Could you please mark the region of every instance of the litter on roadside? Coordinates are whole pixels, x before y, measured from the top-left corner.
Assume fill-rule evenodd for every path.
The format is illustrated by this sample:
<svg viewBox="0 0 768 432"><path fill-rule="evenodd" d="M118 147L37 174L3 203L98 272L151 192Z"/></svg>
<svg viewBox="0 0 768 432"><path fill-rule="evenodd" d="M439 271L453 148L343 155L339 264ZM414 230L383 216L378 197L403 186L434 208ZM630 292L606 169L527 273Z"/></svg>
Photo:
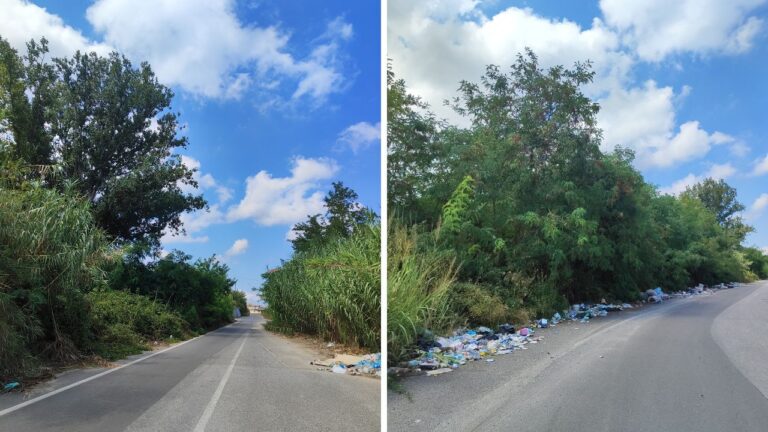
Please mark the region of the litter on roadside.
<svg viewBox="0 0 768 432"><path fill-rule="evenodd" d="M13 381L15 382L10 382L5 384L3 387L2 392L8 392L20 386L20 384L21 383Z"/></svg>
<svg viewBox="0 0 768 432"><path fill-rule="evenodd" d="M381 372L381 353L374 353L361 356L344 354L337 354L333 359L315 360L309 363L327 369L332 372L342 374L348 373L352 375L375 375L380 376Z"/></svg>
<svg viewBox="0 0 768 432"><path fill-rule="evenodd" d="M534 337L534 328L545 328L554 327L566 320L588 323L593 318L606 316L610 313L635 308L631 303L612 304L603 299L599 304L573 304L567 311L557 312L550 319L541 318L533 322L531 327L524 327L517 329L511 324L502 324L493 329L482 326L475 329L462 329L447 337L435 337L428 329L419 336L417 357L396 367L390 368L389 373L401 376L411 375L408 370L432 376L444 374L471 361L484 360L489 363L494 362L493 356L509 354L516 350L526 350L528 344L537 344L543 337ZM645 303L660 303L672 297L688 297L696 295L708 295L717 290L732 288L739 285L735 283L727 283L707 288L703 284L671 294L666 293L659 287L642 292L640 297Z"/></svg>

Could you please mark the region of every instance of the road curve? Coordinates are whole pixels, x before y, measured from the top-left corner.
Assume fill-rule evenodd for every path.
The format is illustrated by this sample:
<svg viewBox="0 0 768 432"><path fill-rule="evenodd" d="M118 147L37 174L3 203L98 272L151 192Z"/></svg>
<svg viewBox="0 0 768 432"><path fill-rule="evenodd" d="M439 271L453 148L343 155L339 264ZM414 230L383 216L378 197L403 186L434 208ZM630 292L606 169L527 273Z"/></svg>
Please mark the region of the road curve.
<svg viewBox="0 0 768 432"><path fill-rule="evenodd" d="M263 330L259 316L244 318L233 324L161 353L15 410L0 398L0 431L114 432L167 431L203 432L234 431L374 431L379 429L379 380L360 377L344 376L318 371L308 364L311 353Z"/></svg>
<svg viewBox="0 0 768 432"><path fill-rule="evenodd" d="M543 332L546 341L526 351L500 357L492 364L468 365L451 374L432 378L419 377L403 383L410 397L389 393L389 431L420 430L494 431L633 431L719 432L728 430L764 432L768 430L768 330L768 283L760 282L706 296L671 301L628 314L622 313L589 324L571 323Z"/></svg>

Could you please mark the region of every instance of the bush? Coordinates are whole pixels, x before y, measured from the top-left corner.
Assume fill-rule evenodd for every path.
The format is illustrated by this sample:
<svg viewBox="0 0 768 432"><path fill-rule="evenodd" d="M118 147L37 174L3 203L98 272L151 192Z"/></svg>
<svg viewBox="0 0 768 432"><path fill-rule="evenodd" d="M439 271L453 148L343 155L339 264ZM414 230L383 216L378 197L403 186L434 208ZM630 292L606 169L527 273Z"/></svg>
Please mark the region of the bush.
<svg viewBox="0 0 768 432"><path fill-rule="evenodd" d="M201 332L232 322L232 315L235 304L232 295L235 281L228 277L229 268L212 257L192 262L192 257L180 251L175 251L159 260L149 262L145 260L145 251L138 248L126 254L109 273L109 284L112 289L140 294L157 300L167 305L169 309L179 313L192 329Z"/></svg>
<svg viewBox="0 0 768 432"><path fill-rule="evenodd" d="M191 335L187 324L180 316L163 305L144 296L123 291L102 290L89 293L86 297L90 303L93 328L96 339L93 349L95 353L109 360L117 359L127 355L136 354L149 348L147 344L149 340L184 339Z"/></svg>
<svg viewBox="0 0 768 432"><path fill-rule="evenodd" d="M480 285L468 283L457 283L454 290L451 295L451 302L455 311L459 315L467 318L469 324L476 325L495 326L509 321L511 316L509 307L503 301L499 296L489 291L487 288Z"/></svg>
<svg viewBox="0 0 768 432"><path fill-rule="evenodd" d="M380 315L381 307L380 284L380 226L375 223L359 225L349 238L330 239L296 254L281 267L265 274L260 296L268 303L268 313L272 320L269 324L269 329L286 333L296 332L319 335L324 338L377 351L380 349Z"/></svg>

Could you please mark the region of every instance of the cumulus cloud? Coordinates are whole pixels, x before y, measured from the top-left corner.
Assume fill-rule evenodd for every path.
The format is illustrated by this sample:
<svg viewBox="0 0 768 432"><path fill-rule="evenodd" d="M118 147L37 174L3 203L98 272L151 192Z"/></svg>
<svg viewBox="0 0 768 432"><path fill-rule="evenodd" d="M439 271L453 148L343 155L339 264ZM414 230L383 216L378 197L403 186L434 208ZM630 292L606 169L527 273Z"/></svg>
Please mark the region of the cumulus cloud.
<svg viewBox="0 0 768 432"><path fill-rule="evenodd" d="M259 26L241 22L235 14L235 0L97 0L86 10L86 18L102 41L91 41L78 30L66 25L60 17L24 0L0 0L0 28L3 36L16 48L23 51L27 40L44 36L49 40L52 56L68 56L77 51L96 51L102 54L117 50L135 62L148 61L163 84L178 87L195 96L226 99L239 99L247 94L271 101L270 106L278 105L278 89L289 95L283 104L307 98L317 103L346 88L342 44L353 37L353 27L340 16L327 23L326 30L310 43L310 51L303 56L295 55L296 49L291 43L291 31L275 26Z"/></svg>
<svg viewBox="0 0 768 432"><path fill-rule="evenodd" d="M699 3L706 9L704 22L709 22L721 10L727 23L700 39L698 23L686 23L697 19L689 13L695 6L694 0L686 0L673 4L653 0L643 7L639 1L629 1L628 9L637 13L625 13L619 10L618 1L603 1L601 6L605 16L593 19L589 26L582 26L567 19L552 19L538 15L530 8L509 7L491 15L482 11L478 1L452 0L421 2L394 0L389 3L388 46L396 75L406 80L410 90L428 102L437 115L461 126L468 123L442 102L453 97L461 80L479 81L486 64L495 64L504 68L513 63L517 54L529 46L537 55L542 68L557 65L571 66L576 61L591 60L596 74L594 82L583 89L587 95L601 104L598 124L604 131L604 150L610 150L618 144L636 150L638 165L642 167L666 167L703 157L716 145L728 145L733 155L744 156L750 149L726 133L710 130L695 119L676 119L676 110L692 89L684 84L679 91L652 81L637 84L633 73L635 64L678 52L699 53L720 47L718 52L735 52L747 50L759 26L747 16L757 1L738 0L736 6L705 0ZM688 35L676 41L669 34L664 40L674 44L667 47L655 47L645 37L652 20L646 17L662 13L668 8L674 9L672 19L659 21L662 31L673 34L675 28ZM705 39L722 38L720 45ZM678 3L688 5L681 10Z"/></svg>
<svg viewBox="0 0 768 432"><path fill-rule="evenodd" d="M209 239L206 235L195 235L211 225L223 222L225 217L218 204L216 204L207 209L200 210L193 212L180 214L180 218L185 232L174 235L169 232L165 232L161 240L163 244L180 243L207 243Z"/></svg>
<svg viewBox="0 0 768 432"><path fill-rule="evenodd" d="M315 159L298 157L293 160L290 176L284 177L275 177L266 171L261 171L255 175L247 178L245 195L239 203L229 208L227 215L227 221L252 220L258 224L268 226L282 224L293 224L304 219L307 215L321 213L324 208L324 191L319 188L323 180L329 179L337 173L339 168L335 161L324 158Z"/></svg>
<svg viewBox="0 0 768 432"><path fill-rule="evenodd" d="M249 245L248 239L237 239L233 244L225 253L225 257L231 257L245 253Z"/></svg>
<svg viewBox="0 0 768 432"><path fill-rule="evenodd" d="M768 193L763 193L757 197L745 214L745 218L749 221L753 221L760 217L768 206Z"/></svg>
<svg viewBox="0 0 768 432"><path fill-rule="evenodd" d="M659 87L655 81L649 80L641 86L624 89L616 89L600 102L601 109L598 115L598 123L604 130L603 149L611 149L619 145L636 150L638 164L642 167L668 167L705 156L713 145L723 145L737 142L734 138L721 132L710 133L703 129L698 121L688 121L675 128L676 122L675 103L683 97L690 89L684 89L677 95L671 87Z"/></svg>
<svg viewBox="0 0 768 432"><path fill-rule="evenodd" d="M681 0L677 1L657 0L600 0L600 8L607 24L621 32L624 42L633 48L641 59L651 61L659 61L668 56L679 53L694 53L698 54L719 53L728 53L735 54L747 51L753 46L755 38L764 27L764 23L762 19L749 15L758 7L766 3L766 0Z"/></svg>
<svg viewBox="0 0 768 432"><path fill-rule="evenodd" d="M659 189L662 194L677 195L683 192L689 187L702 181L707 178L711 178L715 180L727 179L737 172L736 168L731 163L727 163L723 164L713 164L708 171L702 175L695 175L690 173L685 177L675 182L671 186Z"/></svg>
<svg viewBox="0 0 768 432"><path fill-rule="evenodd" d="M343 148L349 148L355 153L362 149L369 147L371 145L380 141L380 123L373 124L366 122L359 122L348 127L341 132L337 139L337 145Z"/></svg>
<svg viewBox="0 0 768 432"><path fill-rule="evenodd" d="M85 51L94 51L104 55L111 50L109 46L91 41L79 31L65 24L59 16L50 13L44 8L23 0L0 0L0 35L7 40L15 48L21 52L26 52L25 44L31 39L38 39L45 36L49 43L50 54L55 57L72 55L76 50Z"/></svg>
<svg viewBox="0 0 768 432"><path fill-rule="evenodd" d="M87 9L86 17L97 32L103 35L105 41L133 59L149 61L162 81L172 85L177 85L194 94L210 97L240 98L253 84L254 79L272 82L274 87L287 79L294 85L293 98L299 98L304 95L320 100L343 87L343 78L338 62L339 41L349 39L352 34L352 26L339 17L330 23L324 36L306 58L298 58L291 53L290 33L276 26L262 27L242 23L235 14L235 2L231 0L98 0Z"/></svg>
<svg viewBox="0 0 768 432"><path fill-rule="evenodd" d="M555 20L536 15L532 10L512 7L503 10L492 16L487 16L477 8L477 1L456 1L411 2L399 0L389 2L388 27L388 47L395 72L408 83L410 89L430 103L438 116L459 122L459 117L441 103L445 100L453 97L460 81L465 79L477 81L488 63L506 67L514 62L518 53L529 47L539 56L540 63L545 67L563 64L570 66L577 61L591 60L598 76L590 91L598 95L623 81L633 62L631 55L622 52L619 37L600 20L595 18L590 28L583 29L576 23L565 19Z"/></svg>
<svg viewBox="0 0 768 432"><path fill-rule="evenodd" d="M755 161L755 165L752 172L752 175L757 176L768 174L768 153L766 156Z"/></svg>
<svg viewBox="0 0 768 432"><path fill-rule="evenodd" d="M201 173L201 161L186 155L181 155L181 163L190 169L195 170L192 178L198 182L198 189L203 191L208 190L213 190L217 195L219 203L224 204L232 198L233 194L233 190L218 183L210 173ZM180 187L183 192L192 193L196 191L195 188L185 184L180 184Z"/></svg>

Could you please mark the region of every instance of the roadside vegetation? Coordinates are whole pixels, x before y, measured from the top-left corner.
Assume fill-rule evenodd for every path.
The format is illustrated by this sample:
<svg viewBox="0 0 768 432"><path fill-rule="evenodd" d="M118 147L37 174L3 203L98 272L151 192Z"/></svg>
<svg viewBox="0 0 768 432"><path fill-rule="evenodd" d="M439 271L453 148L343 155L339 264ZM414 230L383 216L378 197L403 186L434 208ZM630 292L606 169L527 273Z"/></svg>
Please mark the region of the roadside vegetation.
<svg viewBox="0 0 768 432"><path fill-rule="evenodd" d="M295 227L296 238L292 240L294 252L292 257L279 267L264 274L264 283L259 293L268 306L265 313L271 320L266 328L288 334L295 332L320 336L326 340L337 341L353 347L363 347L376 352L380 351L380 321L381 303L380 262L381 232L379 221L373 212L358 205L356 192L336 182L325 198L327 213L323 215L313 215Z"/></svg>
<svg viewBox="0 0 768 432"><path fill-rule="evenodd" d="M706 179L677 196L662 194L633 167L634 152L620 147L610 152L601 151L601 132L595 119L600 107L579 90L594 78L589 63L543 70L530 50L506 70L490 65L479 83L461 82L456 98L448 102L468 125L460 127L435 118L423 101L409 93L405 83L388 70L388 207L390 214L388 285L389 349L391 362L406 357L418 338L461 324L494 325L506 322L526 323L578 302L631 301L638 299L642 291L658 286L671 291L695 285L768 278L768 258L761 250L743 246L746 235L753 230L738 216L743 209L733 188L721 180Z"/></svg>
<svg viewBox="0 0 768 432"><path fill-rule="evenodd" d="M134 66L121 55L76 54L70 58L48 58L47 41L29 42L26 55L21 55L0 37L0 383L8 379L22 380L45 376L51 368L98 357L112 360L146 350L152 341L179 340L230 322L235 305L247 315L244 294L231 290L235 282L227 277L228 268L212 258L191 263L191 258L178 251L160 259L160 236L182 230L180 214L205 207L203 197L183 192L180 185L196 186L192 171L182 164L176 152L187 145L171 107L172 91L158 83L149 65Z"/></svg>

